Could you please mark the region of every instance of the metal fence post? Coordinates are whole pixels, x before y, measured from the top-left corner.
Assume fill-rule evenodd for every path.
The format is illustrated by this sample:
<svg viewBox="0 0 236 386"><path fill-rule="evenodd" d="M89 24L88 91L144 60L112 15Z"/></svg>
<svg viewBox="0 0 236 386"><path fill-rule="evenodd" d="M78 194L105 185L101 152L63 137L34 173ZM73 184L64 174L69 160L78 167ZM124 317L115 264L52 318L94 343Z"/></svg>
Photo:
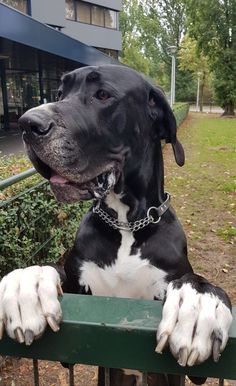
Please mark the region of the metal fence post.
<svg viewBox="0 0 236 386"><path fill-rule="evenodd" d="M74 365L71 365L70 363L69 368L69 386L74 386Z"/></svg>
<svg viewBox="0 0 236 386"><path fill-rule="evenodd" d="M33 359L33 364L34 380L34 386L39 386L39 376L38 365L38 361L37 359Z"/></svg>

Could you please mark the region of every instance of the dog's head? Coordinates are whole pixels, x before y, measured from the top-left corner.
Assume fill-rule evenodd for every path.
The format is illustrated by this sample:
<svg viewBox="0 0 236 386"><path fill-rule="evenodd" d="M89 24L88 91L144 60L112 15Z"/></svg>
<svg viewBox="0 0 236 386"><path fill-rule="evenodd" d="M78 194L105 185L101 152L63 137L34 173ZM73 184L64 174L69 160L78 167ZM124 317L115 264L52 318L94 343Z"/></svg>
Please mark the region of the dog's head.
<svg viewBox="0 0 236 386"><path fill-rule="evenodd" d="M63 76L58 93L58 101L34 108L25 113L20 119L19 124L23 131L23 137L29 157L38 171L49 180L52 188L58 200L68 202L94 198L101 198L111 189L115 187L124 176L125 171L133 167L137 168L142 161L143 155L150 141L159 141L163 139L172 144L176 161L181 166L184 162L184 152L176 137L176 124L174 116L161 90L153 86L134 70L123 66L106 65L98 67L85 67L71 72Z"/></svg>

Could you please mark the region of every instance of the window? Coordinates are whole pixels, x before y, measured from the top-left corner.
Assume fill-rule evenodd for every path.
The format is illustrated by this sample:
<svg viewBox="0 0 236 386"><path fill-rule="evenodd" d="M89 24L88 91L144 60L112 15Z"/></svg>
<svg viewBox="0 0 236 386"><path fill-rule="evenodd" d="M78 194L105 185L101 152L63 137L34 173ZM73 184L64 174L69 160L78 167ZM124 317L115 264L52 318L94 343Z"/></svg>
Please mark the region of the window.
<svg viewBox="0 0 236 386"><path fill-rule="evenodd" d="M70 20L74 20L83 23L90 24L107 28L117 29L117 12L100 6L96 6L86 2L78 0L66 0L66 18Z"/></svg>
<svg viewBox="0 0 236 386"><path fill-rule="evenodd" d="M100 51L109 56L115 58L113 59L118 59L118 51L110 49L95 47L93 47Z"/></svg>
<svg viewBox="0 0 236 386"><path fill-rule="evenodd" d="M66 18L70 20L75 20L75 15L74 0L66 0Z"/></svg>
<svg viewBox="0 0 236 386"><path fill-rule="evenodd" d="M104 9L100 7L96 6L93 6L91 7L92 11L92 24L95 25L99 26L104 27Z"/></svg>
<svg viewBox="0 0 236 386"><path fill-rule="evenodd" d="M105 27L107 28L111 28L115 29L117 28L116 17L116 12L108 9L105 9Z"/></svg>
<svg viewBox="0 0 236 386"><path fill-rule="evenodd" d="M0 0L7 5L8 5L22 12L27 14L28 12L28 0Z"/></svg>
<svg viewBox="0 0 236 386"><path fill-rule="evenodd" d="M81 2L82 1L78 1L76 2L77 10L77 19L79 22L86 23L90 24L91 22L91 7L89 4Z"/></svg>

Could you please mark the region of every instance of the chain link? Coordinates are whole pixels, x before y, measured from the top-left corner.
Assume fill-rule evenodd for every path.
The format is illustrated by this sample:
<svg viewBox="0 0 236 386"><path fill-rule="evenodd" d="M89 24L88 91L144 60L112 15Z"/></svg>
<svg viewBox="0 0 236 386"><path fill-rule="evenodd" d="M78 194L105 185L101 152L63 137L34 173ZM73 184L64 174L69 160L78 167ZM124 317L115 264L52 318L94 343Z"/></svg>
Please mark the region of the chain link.
<svg viewBox="0 0 236 386"><path fill-rule="evenodd" d="M154 217L149 214L151 210L148 210L147 215L145 218L131 222L126 223L124 222L120 222L116 219L113 218L101 208L100 207L100 203L98 200L97 204L93 208L93 213L95 213L106 223L114 229L117 229L126 231L130 231L134 232L144 228L145 227L151 223L158 223L161 219L161 217L158 217L155 221ZM151 209L154 210L159 208L152 207Z"/></svg>

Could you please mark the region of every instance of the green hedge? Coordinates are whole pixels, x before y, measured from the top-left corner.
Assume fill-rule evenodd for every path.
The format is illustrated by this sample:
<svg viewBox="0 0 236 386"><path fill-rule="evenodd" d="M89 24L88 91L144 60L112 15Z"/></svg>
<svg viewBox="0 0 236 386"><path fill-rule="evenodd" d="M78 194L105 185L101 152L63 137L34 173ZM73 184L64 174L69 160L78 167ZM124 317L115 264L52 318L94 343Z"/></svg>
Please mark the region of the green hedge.
<svg viewBox="0 0 236 386"><path fill-rule="evenodd" d="M20 267L25 267L34 264L42 264L46 262L57 262L63 259L64 252L71 248L76 232L82 217L90 205L90 203L80 203L72 205L61 204L55 201L49 188L48 182L41 182L34 184L40 180L38 176L33 176L10 188L2 193L3 200L0 205L0 277L13 269ZM17 166L17 170L21 171L20 164L25 165L26 159L18 159L14 157L8 159L4 158L0 159L0 168L5 171L6 165L8 170ZM187 115L189 104L183 103L174 105L174 112L178 125L182 122Z"/></svg>
<svg viewBox="0 0 236 386"><path fill-rule="evenodd" d="M71 205L58 203L54 198L47 182L42 182L22 192L16 196L1 202L0 209L0 277L15 268L24 267L34 264L42 264L46 262L60 262L66 250L71 248L75 235L77 229L84 213L87 210L90 203L85 204L81 203Z"/></svg>
<svg viewBox="0 0 236 386"><path fill-rule="evenodd" d="M176 103L173 108L173 111L176 119L177 125L178 126L182 123L187 116L189 111L189 104L187 103Z"/></svg>

